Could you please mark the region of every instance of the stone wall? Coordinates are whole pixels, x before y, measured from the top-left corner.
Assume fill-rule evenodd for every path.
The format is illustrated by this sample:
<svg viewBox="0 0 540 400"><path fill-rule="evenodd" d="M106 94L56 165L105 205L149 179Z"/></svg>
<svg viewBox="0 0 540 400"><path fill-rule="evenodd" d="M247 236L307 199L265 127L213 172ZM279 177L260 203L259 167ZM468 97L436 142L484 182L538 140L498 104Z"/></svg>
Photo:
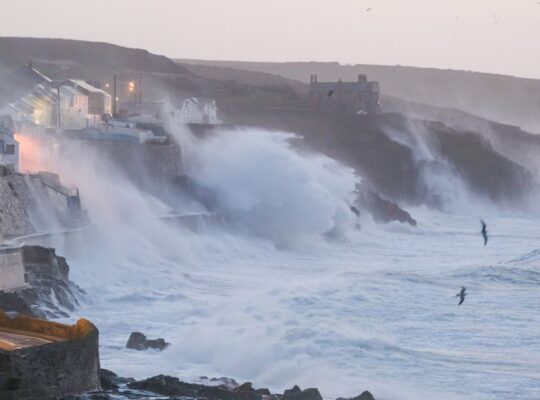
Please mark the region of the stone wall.
<svg viewBox="0 0 540 400"><path fill-rule="evenodd" d="M73 219L73 215L68 205L68 189L59 184L57 185L48 178L39 174L33 175L12 174L5 176L0 176L0 239L18 236L70 226Z"/></svg>
<svg viewBox="0 0 540 400"><path fill-rule="evenodd" d="M0 330L7 330L27 333L31 336L42 337L59 340L51 343L9 351L0 349L0 398L4 400L51 400L61 396L81 394L85 392L99 389L99 334L97 328L87 320L82 319L72 326L27 317L9 318L0 311Z"/></svg>

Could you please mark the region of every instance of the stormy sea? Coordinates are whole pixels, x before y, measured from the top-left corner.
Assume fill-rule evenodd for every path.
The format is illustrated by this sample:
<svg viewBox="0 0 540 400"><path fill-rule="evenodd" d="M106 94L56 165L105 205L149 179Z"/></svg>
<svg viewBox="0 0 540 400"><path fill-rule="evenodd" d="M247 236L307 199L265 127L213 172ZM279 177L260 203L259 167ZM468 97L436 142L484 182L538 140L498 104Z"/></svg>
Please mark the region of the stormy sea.
<svg viewBox="0 0 540 400"><path fill-rule="evenodd" d="M76 173L84 204L95 226L79 246L56 246L69 260L72 279L88 293L81 306L70 318L84 316L99 326L101 366L137 379L165 373L189 381L198 381L201 376L218 377L225 376L281 391L294 385L317 387L326 398L350 396L369 389L377 399L458 399L491 400L540 398L540 301L537 294L540 281L540 215L502 210L473 195L453 180L429 182L447 202L438 210L421 206L408 209L418 222L417 228L397 223L376 225L367 214L356 217L349 209L350 196L363 178L330 157L300 152L293 148L294 134L247 130L226 130L201 140L179 132L187 172L197 185L206 188L219 216L201 221L196 230L172 224L163 216L204 212L205 206L192 199L179 197L174 208L143 192L119 174L101 175L99 164L86 157L86 164L61 171L63 176ZM164 351L139 352L124 348L131 331L143 331L150 337L162 337L172 344ZM485 247L481 234L480 218L487 222L489 241ZM456 295L464 285L468 294L461 306Z"/></svg>

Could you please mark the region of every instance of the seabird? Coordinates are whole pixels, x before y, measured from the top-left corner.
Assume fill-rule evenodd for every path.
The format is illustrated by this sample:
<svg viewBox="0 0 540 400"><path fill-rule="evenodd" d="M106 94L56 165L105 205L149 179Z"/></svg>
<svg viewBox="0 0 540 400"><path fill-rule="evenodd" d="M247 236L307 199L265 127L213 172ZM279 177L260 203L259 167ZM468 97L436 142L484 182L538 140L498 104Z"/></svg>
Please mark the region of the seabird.
<svg viewBox="0 0 540 400"><path fill-rule="evenodd" d="M484 239L484 246L486 246L488 241L487 227L486 223L482 220L481 219L482 228L481 232Z"/></svg>
<svg viewBox="0 0 540 400"><path fill-rule="evenodd" d="M465 293L466 289L466 288L462 286L461 289L460 293L456 294L456 297L460 297L460 301L458 305L461 305L464 301L467 294Z"/></svg>
<svg viewBox="0 0 540 400"><path fill-rule="evenodd" d="M366 12L370 12L372 9L373 8L368 8L367 7Z"/></svg>
<svg viewBox="0 0 540 400"><path fill-rule="evenodd" d="M330 89L328 93L328 97L331 97L332 96L334 92L334 88Z"/></svg>

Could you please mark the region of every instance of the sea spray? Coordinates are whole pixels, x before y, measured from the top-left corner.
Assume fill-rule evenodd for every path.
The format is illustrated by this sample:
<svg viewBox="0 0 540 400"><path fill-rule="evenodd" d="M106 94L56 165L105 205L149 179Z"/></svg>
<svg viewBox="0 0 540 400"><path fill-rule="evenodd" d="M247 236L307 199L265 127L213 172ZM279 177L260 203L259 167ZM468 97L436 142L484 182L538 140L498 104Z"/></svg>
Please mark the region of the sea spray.
<svg viewBox="0 0 540 400"><path fill-rule="evenodd" d="M197 186L201 187L210 196L214 207L238 228L247 229L250 233L271 239L278 245L286 245L313 235L320 235L328 233L342 233L354 223L354 215L349 209L359 177L349 168L332 159L320 154L302 154L295 150L291 142L298 139L294 134L283 132L271 132L253 128L235 129L217 129L212 136L199 139L179 127L175 129L177 139L184 149L186 172Z"/></svg>

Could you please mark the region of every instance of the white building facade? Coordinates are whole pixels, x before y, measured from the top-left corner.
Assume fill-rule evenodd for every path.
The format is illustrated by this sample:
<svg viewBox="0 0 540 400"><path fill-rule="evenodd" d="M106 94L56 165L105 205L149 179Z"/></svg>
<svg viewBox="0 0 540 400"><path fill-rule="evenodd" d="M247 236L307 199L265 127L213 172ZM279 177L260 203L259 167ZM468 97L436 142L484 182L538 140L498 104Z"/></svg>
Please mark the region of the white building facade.
<svg viewBox="0 0 540 400"><path fill-rule="evenodd" d="M222 122L218 119L216 102L214 99L210 99L191 97L184 100L182 103L180 111L177 115L177 121L181 123L192 124L219 124Z"/></svg>

